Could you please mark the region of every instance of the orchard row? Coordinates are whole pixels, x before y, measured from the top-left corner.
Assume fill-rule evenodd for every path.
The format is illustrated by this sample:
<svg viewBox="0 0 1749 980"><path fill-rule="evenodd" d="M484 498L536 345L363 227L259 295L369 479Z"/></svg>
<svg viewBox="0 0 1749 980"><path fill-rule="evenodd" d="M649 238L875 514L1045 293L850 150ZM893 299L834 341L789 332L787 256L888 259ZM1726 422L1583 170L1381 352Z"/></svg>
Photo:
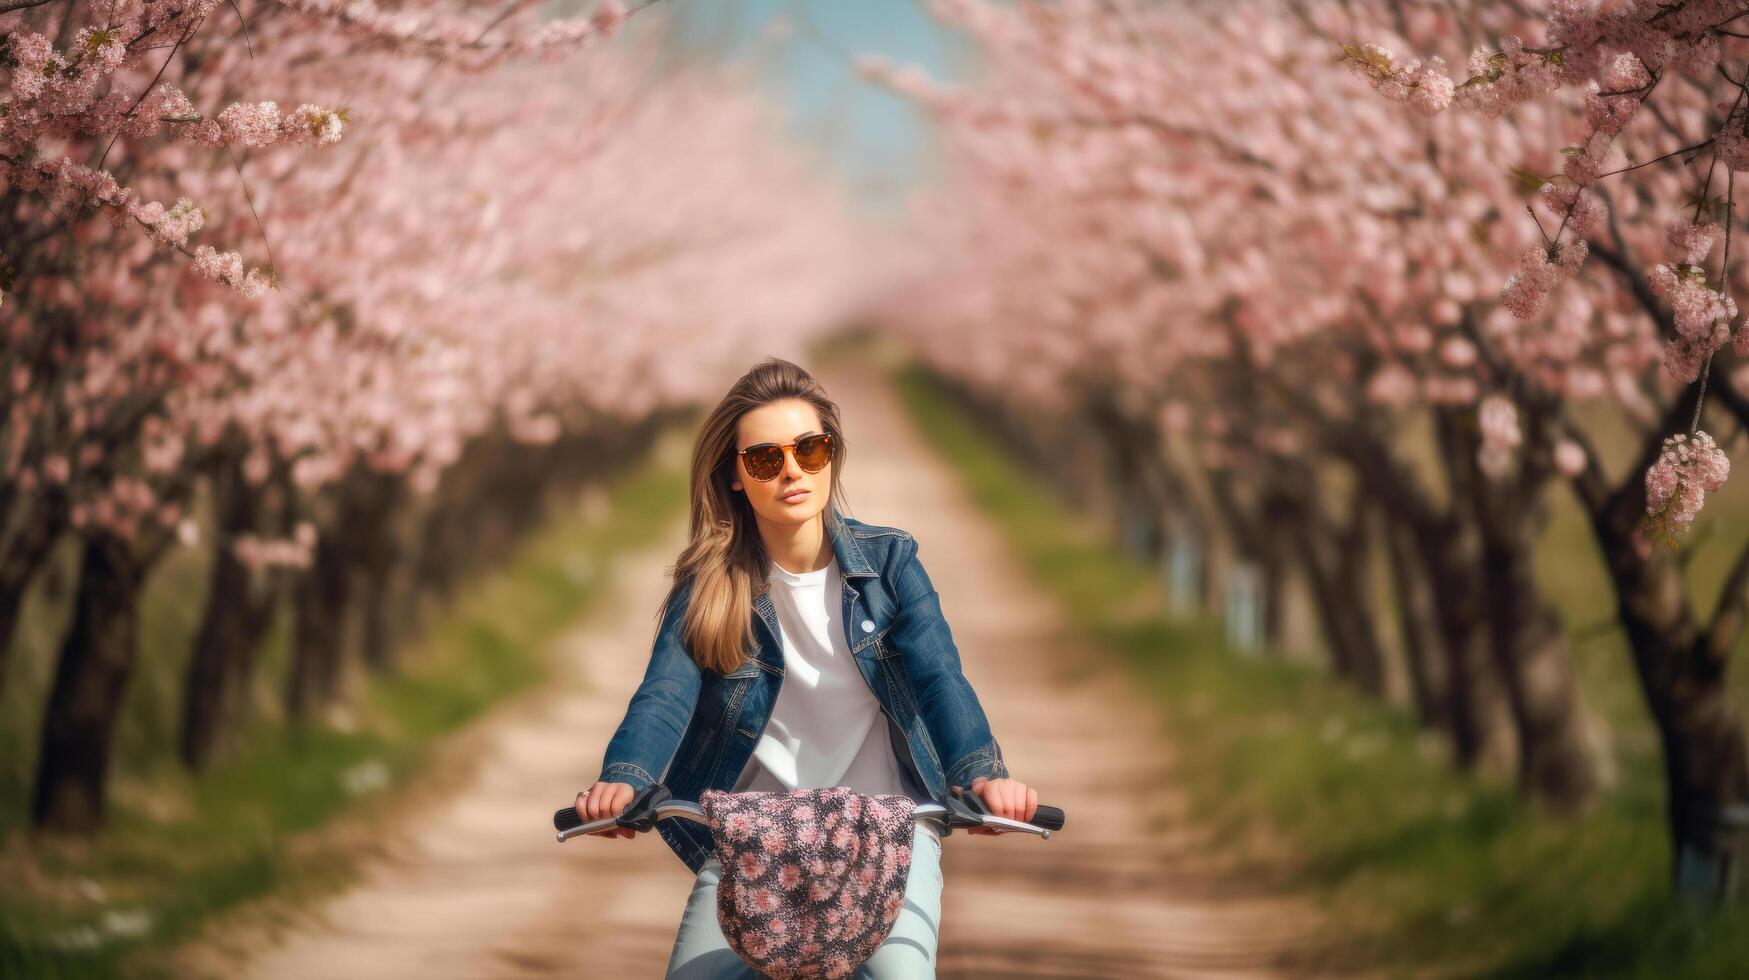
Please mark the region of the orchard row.
<svg viewBox="0 0 1749 980"><path fill-rule="evenodd" d="M1749 333L1737 310L1745 279L1733 178L1749 166L1749 10L1723 0L1556 0L1534 16L1515 4L1300 0L1172 4L1101 0L1009 4L938 0L936 15L973 36L989 69L977 82L952 87L876 59L863 72L925 108L945 131L947 186L919 208L928 260L907 303L884 314L914 332L938 369L1013 419L1049 420L1095 436L1114 468L1067 475L1076 481L1110 480L1160 548L1216 533L1264 573L1266 598L1290 575L1305 583L1334 669L1364 690L1382 695L1389 661L1404 659L1417 712L1468 767L1508 759L1525 794L1566 811L1583 811L1604 787L1605 773L1564 631L1532 571L1547 495L1565 483L1584 507L1663 747L1675 867L1696 892L1716 891L1748 852L1736 817L1749 802L1749 751L1725 678L1749 608L1749 549L1734 558L1720 595L1693 595L1680 550L1749 418ZM1389 561L1391 590L1381 597L1358 587L1375 561Z"/></svg>
<svg viewBox="0 0 1749 980"><path fill-rule="evenodd" d="M385 6L317 0L0 3L0 516L0 685L26 593L61 542L75 538L84 557L45 713L35 794L37 823L77 831L99 825L117 715L137 658L140 585L174 548L211 548L215 564L189 675L180 752L191 766L207 765L239 725L257 649L276 608L290 602L298 622L284 698L292 719L313 718L335 696L342 658L355 650L382 667L421 601L502 548L496 530L525 528L546 495L601 477L638 454L655 421L723 386L753 340L784 350L831 316L849 246L836 189L782 139L781 120L746 77L722 65L688 61L658 32L620 33L638 7L607 0L583 17L544 21L523 1Z"/></svg>

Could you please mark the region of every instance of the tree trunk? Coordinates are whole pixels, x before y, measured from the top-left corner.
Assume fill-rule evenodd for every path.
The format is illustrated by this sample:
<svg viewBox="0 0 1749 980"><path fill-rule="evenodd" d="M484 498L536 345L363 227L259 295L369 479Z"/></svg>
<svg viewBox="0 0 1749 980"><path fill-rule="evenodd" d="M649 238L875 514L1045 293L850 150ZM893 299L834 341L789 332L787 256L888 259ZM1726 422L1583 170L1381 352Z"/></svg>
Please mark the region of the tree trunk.
<svg viewBox="0 0 1749 980"><path fill-rule="evenodd" d="M1645 559L1626 537L1613 533L1605 540L1608 562L1617 587L1620 616L1632 645L1635 665L1664 748L1669 829L1674 843L1674 875L1680 888L1714 898L1743 898L1743 863L1749 856L1744 815L1749 809L1749 764L1742 721L1726 686L1726 657L1709 655L1683 590L1680 567L1668 554L1656 549Z"/></svg>
<svg viewBox="0 0 1749 980"><path fill-rule="evenodd" d="M1515 753L1510 716L1490 654L1481 595L1480 540L1472 521L1453 520L1436 527L1416 528L1417 549L1435 598L1436 620L1445 662L1447 706L1456 757L1464 768L1504 772L1512 771Z"/></svg>
<svg viewBox="0 0 1749 980"><path fill-rule="evenodd" d="M142 571L129 554L127 543L104 534L92 534L84 540L80 578L70 627L61 648L44 723L33 805L33 821L37 827L66 832L88 833L101 827L105 816L106 780L115 726L138 649L137 599Z"/></svg>
<svg viewBox="0 0 1749 980"><path fill-rule="evenodd" d="M49 559L65 518L65 499L59 489L45 491L26 499L15 499L15 493L0 493L0 516L19 512L9 537L6 552L0 559L0 697L4 694L11 656L15 643L24 596L32 581Z"/></svg>
<svg viewBox="0 0 1749 980"><path fill-rule="evenodd" d="M4 697L11 656L25 592L29 582L29 576L0 575L0 698Z"/></svg>
<svg viewBox="0 0 1749 980"><path fill-rule="evenodd" d="M1301 501L1283 521L1299 556L1336 674L1367 694L1382 699L1386 696L1383 656L1374 624L1368 613L1368 596L1364 593L1366 550L1365 534L1345 534L1322 515L1316 501ZM1356 514L1351 520L1363 520L1365 516Z"/></svg>
<svg viewBox="0 0 1749 980"><path fill-rule="evenodd" d="M1400 522L1387 519L1385 529L1393 586L1392 591L1397 607L1404 664L1417 717L1423 726L1450 735L1454 731L1446 675L1446 664L1437 656L1442 641L1435 625L1437 616L1434 597L1429 589L1420 563L1415 558L1412 531Z"/></svg>
<svg viewBox="0 0 1749 980"><path fill-rule="evenodd" d="M1180 518L1171 522L1167 540L1165 561L1168 599L1172 610L1179 615L1191 615L1201 610L1208 590L1208 565L1202 543L1202 536L1188 520Z"/></svg>
<svg viewBox="0 0 1749 980"><path fill-rule="evenodd" d="M365 664L381 672L391 670L395 663L395 652L401 637L396 630L394 577L396 567L392 564L374 562L364 569L360 577L358 594L354 597L360 630L359 645Z"/></svg>
<svg viewBox="0 0 1749 980"><path fill-rule="evenodd" d="M334 542L332 532L318 535L313 562L294 588L295 618L292 661L288 677L285 702L287 715L295 722L302 723L333 702L338 694L343 664L347 576L339 545Z"/></svg>
<svg viewBox="0 0 1749 980"><path fill-rule="evenodd" d="M185 693L178 749L185 764L198 771L226 753L245 716L256 657L277 605L277 589L256 589L254 579L259 573L238 562L230 545L238 535L260 531L262 496L243 478L240 456L230 461L215 483L216 547L209 582L206 609L185 680Z"/></svg>
<svg viewBox="0 0 1749 980"><path fill-rule="evenodd" d="M1484 580L1484 594L1496 665L1505 681L1517 733L1519 784L1525 794L1565 812L1583 811L1594 799L1602 784L1601 762L1587 738L1587 720L1560 619L1542 598L1534 579L1533 554L1537 522L1517 512L1511 526L1488 530L1484 552L1490 573Z"/></svg>
<svg viewBox="0 0 1749 980"><path fill-rule="evenodd" d="M1728 693L1729 654L1742 629L1749 572L1749 551L1740 554L1708 629L1700 629L1678 565L1670 553L1639 538L1638 529L1646 508L1645 473L1659 455L1663 434L1682 431L1695 412L1700 388L1690 384L1672 404L1620 484L1608 482L1589 446L1587 464L1573 485L1587 508L1616 591L1619 617L1628 636L1640 682L1663 743L1669 826L1673 844L1672 877L1677 888L1708 903L1740 902L1749 897L1749 757L1742 720ZM1606 246L1595 253L1615 270L1666 338L1676 335L1674 319L1627 256ZM1712 397L1725 405L1740 425L1749 424L1749 403L1731 385L1714 385Z"/></svg>
<svg viewBox="0 0 1749 980"><path fill-rule="evenodd" d="M1282 502L1274 497L1259 500L1244 492L1231 475L1219 470L1207 474L1215 511L1226 529L1240 561L1256 569L1259 631L1267 646L1279 654L1285 620L1285 569L1292 544L1277 533L1281 524L1298 520L1286 511ZM1221 592L1231 591L1231 578Z"/></svg>
<svg viewBox="0 0 1749 980"><path fill-rule="evenodd" d="M347 564L352 570L352 586L348 601L354 610L359 633L357 641L364 663L375 671L386 672L393 667L397 640L393 602L393 579L401 554L394 515L402 500L400 491L405 482L397 477L362 470L356 477L355 506L349 519L354 531L349 536Z"/></svg>
<svg viewBox="0 0 1749 980"><path fill-rule="evenodd" d="M1495 665L1506 691L1516 738L1518 781L1522 793L1565 813L1584 810L1594 799L1602 783L1601 759L1589 743L1586 717L1560 619L1542 597L1534 573L1534 556L1541 523L1541 490L1550 476L1553 441L1539 416L1526 409L1527 438L1510 470L1490 479L1479 464L1480 428L1472 417L1447 416L1443 442L1456 493L1465 494L1481 535L1483 560L1482 597Z"/></svg>
<svg viewBox="0 0 1749 980"><path fill-rule="evenodd" d="M1645 510L1644 471L1657 456L1656 440L1648 442L1641 458L1620 486L1609 487L1593 457L1574 485L1588 509L1616 591L1619 618L1627 634L1637 673L1663 747L1668 829L1672 839L1672 877L1677 888L1710 904L1740 901L1749 896L1743 880L1749 869L1749 757L1743 724L1727 685L1730 650L1741 629L1748 552L1741 556L1722 596L1711 629L1701 630L1686 590L1681 568L1670 551L1639 540L1639 524ZM1693 409L1693 390L1673 406L1661 431L1682 423Z"/></svg>

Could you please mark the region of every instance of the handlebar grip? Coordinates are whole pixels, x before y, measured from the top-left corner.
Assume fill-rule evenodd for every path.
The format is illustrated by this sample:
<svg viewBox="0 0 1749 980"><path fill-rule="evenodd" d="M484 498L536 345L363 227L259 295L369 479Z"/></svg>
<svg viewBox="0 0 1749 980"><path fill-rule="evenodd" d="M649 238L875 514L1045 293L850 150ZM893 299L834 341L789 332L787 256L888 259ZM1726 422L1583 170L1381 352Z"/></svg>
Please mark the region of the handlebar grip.
<svg viewBox="0 0 1749 980"><path fill-rule="evenodd" d="M655 783L638 792L633 799L620 813L617 821L619 826L639 831L652 830L656 824L655 812L657 807L671 798L671 793L663 784ZM588 821L578 815L574 805L556 810L553 820L555 829L562 832L582 825Z"/></svg>
<svg viewBox="0 0 1749 980"><path fill-rule="evenodd" d="M1030 822L1036 825L1052 831L1062 830L1065 822L1065 812L1059 808L1042 804L1038 804L1035 810L1034 817Z"/></svg>

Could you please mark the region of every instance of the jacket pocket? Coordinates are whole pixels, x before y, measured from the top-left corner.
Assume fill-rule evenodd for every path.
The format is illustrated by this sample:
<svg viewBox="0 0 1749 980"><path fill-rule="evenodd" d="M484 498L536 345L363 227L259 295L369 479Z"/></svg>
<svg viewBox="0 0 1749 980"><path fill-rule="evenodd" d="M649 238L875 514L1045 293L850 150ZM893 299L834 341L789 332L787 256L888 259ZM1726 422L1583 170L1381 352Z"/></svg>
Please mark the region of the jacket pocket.
<svg viewBox="0 0 1749 980"><path fill-rule="evenodd" d="M891 627L889 626L874 637L873 641L876 651L876 660L883 660L897 656L899 651L885 640Z"/></svg>

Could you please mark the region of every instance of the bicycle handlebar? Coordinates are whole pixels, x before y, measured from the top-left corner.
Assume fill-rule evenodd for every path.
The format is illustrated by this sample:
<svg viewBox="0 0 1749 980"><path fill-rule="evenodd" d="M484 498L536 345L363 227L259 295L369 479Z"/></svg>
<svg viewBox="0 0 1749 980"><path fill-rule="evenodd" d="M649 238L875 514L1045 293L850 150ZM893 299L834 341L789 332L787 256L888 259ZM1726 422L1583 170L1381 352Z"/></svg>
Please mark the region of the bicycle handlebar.
<svg viewBox="0 0 1749 980"><path fill-rule="evenodd" d="M675 817L701 823L708 823L699 804L673 799L670 791L663 784L653 784L639 792L620 815L585 821L572 806L556 810L553 821L559 842L617 827L641 831L653 830L658 820ZM934 822L945 837L955 828L988 827L1035 834L1047 839L1066 823L1063 809L1042 804L1036 807L1033 822L1023 822L990 814L976 794L967 792L949 797L945 803L917 803L913 812L914 819Z"/></svg>

